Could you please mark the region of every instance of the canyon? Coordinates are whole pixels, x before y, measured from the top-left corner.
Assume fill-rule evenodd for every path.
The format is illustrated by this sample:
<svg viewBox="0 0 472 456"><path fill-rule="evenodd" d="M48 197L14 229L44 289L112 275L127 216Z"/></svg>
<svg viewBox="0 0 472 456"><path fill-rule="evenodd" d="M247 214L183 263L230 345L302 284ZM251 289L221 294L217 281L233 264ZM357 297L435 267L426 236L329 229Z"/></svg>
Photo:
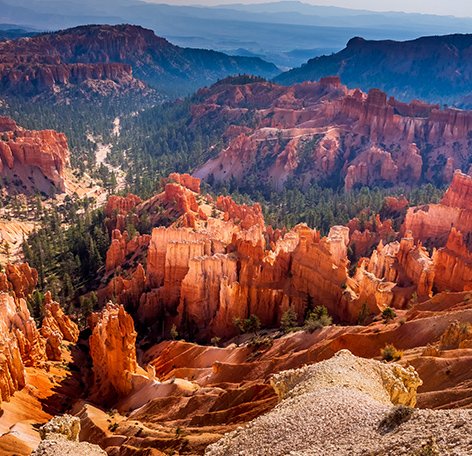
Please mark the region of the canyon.
<svg viewBox="0 0 472 456"><path fill-rule="evenodd" d="M69 317L47 292L44 298L44 316L40 325L30 316L31 295L38 282L38 273L27 265L7 265L0 278L2 352L0 454L8 454L12 447L21 456L51 446L40 442L37 426L66 411L81 420L79 439L97 445L111 455L160 455L172 452L183 455L227 454L227 445L235 445L240 451L256 451L230 442L234 439L249 440L241 426L254 429L280 411L296 417L292 402L311 403L308 397L329 398L337 414L346 414L346 402L358 401L379 423L401 403L421 409L403 425L410 437L401 444L420 447L422 422L434 419L445 426L468 418L463 410L451 415L448 409L469 407L471 387L470 372L472 339L471 210L472 177L458 171L451 173L449 187L440 203L411 207L405 198L387 198L382 214L365 223L353 218L346 226L333 226L326 236L302 223L289 230L267 226L261 205L236 204L230 196L213 197L201 189L199 176L173 173L161 181L162 192L145 201L134 195L108 197L104 222L112 241L96 282L100 308L91 313L79 332L76 314ZM398 366L382 363L406 381L411 373L417 394L413 396L400 389L377 404L378 396L367 398L334 386L317 388L295 397L277 379L296 385L325 360L343 359L349 349L355 367L357 357L379 359L390 343L400 352ZM375 105L374 126L382 113L390 113L394 102L375 90L353 105L367 116ZM323 305L334 323L311 329L302 325L306 317ZM24 133L9 118L4 120L7 142L9 146ZM128 233L124 227L137 226L145 213L152 227L151 234ZM242 333L235 321L245 322L256 315L262 329ZM288 310L294 311L296 332L279 330ZM435 426L428 428L441 448L458 437L454 434L439 436ZM398 233L387 216L401 212L406 214ZM397 443L386 436L382 443L389 452ZM322 84L345 91L335 78ZM233 126L226 135L248 134ZM383 311L393 308L393 317L384 319ZM385 395L384 386L376 385L377 394ZM392 118L402 123L405 118L395 113ZM358 390L359 378L348 380ZM325 90L317 82L308 89ZM455 445L468 451L467 441ZM343 95L343 105L350 105L349 96ZM300 454L310 454L300 442ZM312 433L323 432L315 422ZM436 414L428 409L447 409Z"/></svg>
<svg viewBox="0 0 472 456"><path fill-rule="evenodd" d="M12 119L0 116L0 169L5 185L1 190L12 204L2 209L0 273L0 455L106 454L116 456L295 454L299 455L362 454L417 455L420 451L469 453L472 346L472 144L472 115L468 112L416 100L404 104L378 88L365 93L342 84L338 75L286 87L246 74L225 78L191 96L142 113L134 111L136 130L150 128L142 138L125 136L131 118L115 117L118 130L110 141L108 169L91 167L81 185L73 182L66 136L53 130L35 131L22 128ZM96 25L0 42L0 89L11 95L23 90L28 97L62 103L75 90L109 96L118 93L160 98L147 83L183 89L181 71L190 86L216 80L223 68L274 70L258 59L245 60L176 47L142 27ZM303 194L307 213L318 203L312 195L319 188L321 204L336 206L344 217L326 228L308 217L275 217L271 207ZM35 192L51 195L50 203L34 200L23 224L6 220ZM103 173L117 169L121 185L118 194ZM30 264L20 262L23 237L38 228L22 249ZM179 148L183 141L179 164L165 151ZM221 60L210 72L203 65L214 58ZM355 215L346 208L359 193ZM427 183L428 198L419 198L419 187ZM194 168L192 174L163 171ZM94 183L101 177L109 192ZM177 65L167 67L169 54Z"/></svg>
<svg viewBox="0 0 472 456"><path fill-rule="evenodd" d="M363 224L355 218L345 226L333 226L326 237L304 224L282 230L266 225L261 205L236 204L229 196L213 197L201 190L199 177L175 173L161 181L162 192L144 201L135 195L111 196L105 208L106 224L112 240L97 282L100 308L91 314L81 333L75 321L46 293L41 327L33 320L27 303L37 284L38 273L27 265L7 265L0 278L2 352L0 454L14 450L21 456L52 446L45 439L42 444L36 428L58 414L67 412L81 420L80 441L99 446L110 455L160 455L172 452L183 455L228 454L228 444L242 451L257 451L233 442L248 441L251 430L278 420L275 414L298 417L295 404L322 403L336 411L337 416L346 416L346 405L355 401L372 417L375 429L402 403L420 409L401 425L411 448L421 447L423 423L435 421L458 431L440 435L436 427L427 428L439 449L451 444L468 452L468 442L461 440L462 422L468 420L467 411L448 411L470 406L470 383L472 303L471 249L469 244L472 177L457 171L441 202L412 208L404 198L387 198L383 215ZM400 354L396 364L379 364L381 372L394 372L388 382L362 387L358 378L326 377L321 363L344 359L347 373L364 358L380 359L390 343ZM312 329L302 326L306 316L323 305L334 323ZM149 214L152 234L128 234L124 226L138 225L142 214ZM242 334L235 321L249 321L254 314L263 328ZM292 308L299 331L280 331L283 317ZM406 213L401 229L397 233L387 215L403 209ZM398 443L387 435L381 440L388 455ZM317 422L309 424L314 436L324 432ZM302 442L296 445L301 454L311 454ZM329 384L318 385L317 369ZM395 375L412 386L399 388ZM387 308L393 309L393 316L386 320L382 315ZM337 382L352 384L352 390L337 387ZM356 255L349 260L348 252L356 243ZM392 374L378 374L386 381ZM258 439L264 455L264 439ZM348 439L341 445L357 445Z"/></svg>

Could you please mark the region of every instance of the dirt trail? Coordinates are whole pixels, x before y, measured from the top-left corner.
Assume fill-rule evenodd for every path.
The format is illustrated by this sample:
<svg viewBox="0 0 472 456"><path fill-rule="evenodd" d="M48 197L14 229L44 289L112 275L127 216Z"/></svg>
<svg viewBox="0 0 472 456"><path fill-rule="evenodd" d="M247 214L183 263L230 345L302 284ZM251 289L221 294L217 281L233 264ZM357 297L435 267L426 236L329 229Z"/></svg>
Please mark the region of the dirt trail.
<svg viewBox="0 0 472 456"><path fill-rule="evenodd" d="M88 139L97 145L96 162L97 168L102 164L108 168L110 172L115 173L117 184L116 191L123 190L126 186L125 176L121 168L112 165L106 162L108 154L111 154L111 144L106 144L96 141L98 140L90 135L89 134ZM96 187L86 193L86 196L94 196L96 199L96 203L98 207L105 205L108 198L108 192L101 188L99 189ZM118 116L114 121L114 127L113 131L114 135L119 136L120 134L120 120ZM92 181L95 186L95 182L92 179Z"/></svg>

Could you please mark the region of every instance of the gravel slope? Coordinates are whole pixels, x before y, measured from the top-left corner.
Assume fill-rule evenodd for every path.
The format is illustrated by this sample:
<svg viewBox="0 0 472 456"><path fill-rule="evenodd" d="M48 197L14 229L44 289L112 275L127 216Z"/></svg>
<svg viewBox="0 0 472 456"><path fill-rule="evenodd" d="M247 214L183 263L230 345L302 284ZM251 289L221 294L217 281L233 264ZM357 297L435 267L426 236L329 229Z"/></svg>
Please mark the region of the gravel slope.
<svg viewBox="0 0 472 456"><path fill-rule="evenodd" d="M224 436L221 440L207 448L205 456L283 456L287 455L302 456L360 455L369 456L423 456L419 451L423 446L430 451L422 454L463 456L472 454L472 410L418 410L403 406L395 406L384 399L386 391L393 397L389 382L385 383L383 376L379 374L385 368L394 371L397 367L355 357L348 352L344 351L330 360L301 369L280 374L274 379L280 396L284 398L271 412L256 419L244 427ZM395 380L401 381L402 372Z"/></svg>

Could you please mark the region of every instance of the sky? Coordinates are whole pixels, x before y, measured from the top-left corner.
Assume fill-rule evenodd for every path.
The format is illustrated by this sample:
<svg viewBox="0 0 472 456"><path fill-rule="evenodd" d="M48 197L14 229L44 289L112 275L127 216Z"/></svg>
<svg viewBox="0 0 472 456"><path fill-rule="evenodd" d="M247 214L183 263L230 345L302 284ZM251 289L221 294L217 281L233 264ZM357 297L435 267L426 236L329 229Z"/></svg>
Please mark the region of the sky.
<svg viewBox="0 0 472 456"><path fill-rule="evenodd" d="M365 9L375 11L399 11L430 14L445 15L450 15L466 17L472 17L472 0L394 0L396 1L388 0L300 0L306 3L325 6L336 6L355 9ZM145 0L156 3L166 3L176 5L212 5L242 3L266 3L268 0Z"/></svg>

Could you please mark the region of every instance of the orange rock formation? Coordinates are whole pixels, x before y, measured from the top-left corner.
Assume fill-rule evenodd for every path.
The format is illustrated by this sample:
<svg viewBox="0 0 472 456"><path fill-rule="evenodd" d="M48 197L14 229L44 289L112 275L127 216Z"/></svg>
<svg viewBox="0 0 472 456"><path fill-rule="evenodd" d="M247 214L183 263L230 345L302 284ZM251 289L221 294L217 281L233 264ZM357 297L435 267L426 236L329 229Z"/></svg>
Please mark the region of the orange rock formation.
<svg viewBox="0 0 472 456"><path fill-rule="evenodd" d="M122 235L119 230L113 230L112 235L112 241L109 250L107 251L106 266L106 270L110 271L122 264L124 260L127 256L136 252L139 248L148 246L151 238L151 235L140 235L139 233L132 239L128 240L128 234L125 230Z"/></svg>
<svg viewBox="0 0 472 456"><path fill-rule="evenodd" d="M142 201L141 198L135 195L128 193L127 197L123 197L112 195L108 198L106 207L104 212L107 217L112 217L116 215L120 215L125 216L137 206Z"/></svg>
<svg viewBox="0 0 472 456"><path fill-rule="evenodd" d="M440 204L434 205L432 204L424 206L409 208L400 232L411 231L414 239L424 241L431 240L435 247L444 246L448 238L452 228L464 233L470 232L472 228L472 210L468 196L472 190L472 177L462 174L459 170L454 173L453 180ZM470 249L472 239L466 239L466 244Z"/></svg>
<svg viewBox="0 0 472 456"><path fill-rule="evenodd" d="M2 400L8 401L13 393L25 385L25 375L24 366L34 366L46 360L46 354L44 344L34 321L29 313L23 293L31 287L30 279L37 275L35 270L30 269L28 265L15 266L7 265L6 272L0 274L0 364L2 368L0 372L0 395ZM36 283L35 278L31 290Z"/></svg>
<svg viewBox="0 0 472 456"><path fill-rule="evenodd" d="M26 130L17 126L13 120L2 117L0 120L0 131L2 131L0 146L0 172L7 168L11 169L19 167L23 167L38 168L47 179L63 193L66 188L66 184L64 178L64 170L69 161L69 153L66 136L62 133L58 133L52 130L36 131Z"/></svg>
<svg viewBox="0 0 472 456"><path fill-rule="evenodd" d="M364 256L369 253L374 246L378 245L381 240L385 243L395 238L396 234L392 227L392 221L388 220L381 222L379 214L377 215L374 223L370 221L364 224L363 231L360 222L356 217L346 225L349 228L350 234L349 244L356 256Z"/></svg>
<svg viewBox="0 0 472 456"><path fill-rule="evenodd" d="M93 334L89 337L90 353L92 358L96 392L95 394L104 400L117 396L125 396L133 390L132 375L137 372L137 367L135 343L137 334L134 328L133 318L125 312L123 307L109 303L101 312L92 314L88 322Z"/></svg>
<svg viewBox="0 0 472 456"><path fill-rule="evenodd" d="M431 294L432 288L435 276L435 265L424 248L415 244L410 232L399 242L395 242L384 246L382 242L379 245L368 262L367 270L375 275L377 278L396 283L395 293L401 293L400 288L412 287L420 299L427 299Z"/></svg>
<svg viewBox="0 0 472 456"><path fill-rule="evenodd" d="M433 256L433 260L436 265L436 275L435 280L436 288L440 291L448 290L455 291L459 291L472 290L472 254L467 248L464 243L462 234L452 227L446 246L436 251Z"/></svg>
<svg viewBox="0 0 472 456"><path fill-rule="evenodd" d="M60 335L61 339L76 343L79 337L79 330L76 324L66 315L65 315L57 302L52 301L50 292L47 292L45 296L44 308L46 315L42 322L41 335L47 339L49 338L48 334L57 333Z"/></svg>
<svg viewBox="0 0 472 456"><path fill-rule="evenodd" d="M327 238L320 239L319 233L301 224L289 232L266 228L260 206L237 205L228 197L219 197L215 207L224 213L222 219L211 217L201 220L202 228L196 231L186 228L160 227L153 230L147 250L147 270L139 266L130 279L124 279L119 275L108 285L108 295L117 297L118 301L136 310L139 320L145 324L154 325L159 332L169 331L172 324L176 324L181 332L202 337L220 336L227 337L235 333L233 318L246 318L251 314L257 314L264 326L278 325L284 312L293 304L301 319L307 306L313 302L327 307L332 315L343 321L355 321L365 299L369 294L369 305L373 314L391 303L393 298L392 285L385 285L368 271L353 278L348 277L347 246L349 242L349 229L345 227L334 227ZM194 192L178 184L168 183L160 200L185 216L190 213L199 214ZM112 244L107 255L107 271L121 265L126 253L126 237L114 231ZM173 198L173 206L165 202L179 191L186 199ZM387 223L381 225L380 233L390 232L391 228ZM145 201L137 210L148 208L150 203ZM147 245L136 240L145 249Z"/></svg>

